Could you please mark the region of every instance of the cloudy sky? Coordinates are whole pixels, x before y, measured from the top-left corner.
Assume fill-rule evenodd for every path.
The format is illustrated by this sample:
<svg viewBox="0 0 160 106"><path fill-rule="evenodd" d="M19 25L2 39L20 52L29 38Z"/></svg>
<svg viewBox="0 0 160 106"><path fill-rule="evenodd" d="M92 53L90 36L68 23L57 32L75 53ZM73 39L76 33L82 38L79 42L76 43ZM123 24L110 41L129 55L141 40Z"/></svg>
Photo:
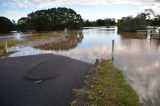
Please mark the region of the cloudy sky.
<svg viewBox="0 0 160 106"><path fill-rule="evenodd" d="M29 13L33 11L35 11L39 9L46 9L54 7L65 7L74 9L77 13L81 14L82 18L92 20L108 18L115 18L117 19L122 17L125 16L133 15L133 16L140 12L144 11L144 9L152 9L157 13L159 12L160 14L160 0L0 0L0 16L4 16L7 17L12 20L16 20L16 21L20 18L25 16Z"/></svg>

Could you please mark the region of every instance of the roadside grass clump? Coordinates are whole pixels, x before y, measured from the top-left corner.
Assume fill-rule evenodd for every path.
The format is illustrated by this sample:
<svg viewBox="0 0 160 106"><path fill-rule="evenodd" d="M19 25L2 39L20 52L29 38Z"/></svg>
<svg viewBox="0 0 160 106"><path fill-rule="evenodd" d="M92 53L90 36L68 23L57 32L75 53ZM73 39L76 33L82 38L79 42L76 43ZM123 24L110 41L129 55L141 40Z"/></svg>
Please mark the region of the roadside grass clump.
<svg viewBox="0 0 160 106"><path fill-rule="evenodd" d="M33 82L35 83L33 84L38 84L42 83L42 80L37 80Z"/></svg>
<svg viewBox="0 0 160 106"><path fill-rule="evenodd" d="M80 89L75 89L74 92L76 97L75 98L71 104L73 106L141 106L138 95L136 93L133 89L127 82L124 77L122 71L114 67L112 61L108 60L102 60L99 64L95 69L95 71L91 73L89 78L88 78L86 82L87 82L85 87Z"/></svg>
<svg viewBox="0 0 160 106"><path fill-rule="evenodd" d="M0 58L9 56L11 54L16 53L14 51L4 52L5 51L0 51Z"/></svg>
<svg viewBox="0 0 160 106"><path fill-rule="evenodd" d="M12 40L11 38L11 40L7 40L7 48L8 47L9 47L19 44L24 42L22 41L16 40ZM5 49L5 43L6 41L0 41L0 49Z"/></svg>
<svg viewBox="0 0 160 106"><path fill-rule="evenodd" d="M0 57L5 57L13 53L15 53L15 51L10 51L6 52L5 47L5 43L6 41L0 41ZM7 40L7 48L8 47L10 47L18 44L23 43L23 41L13 40Z"/></svg>

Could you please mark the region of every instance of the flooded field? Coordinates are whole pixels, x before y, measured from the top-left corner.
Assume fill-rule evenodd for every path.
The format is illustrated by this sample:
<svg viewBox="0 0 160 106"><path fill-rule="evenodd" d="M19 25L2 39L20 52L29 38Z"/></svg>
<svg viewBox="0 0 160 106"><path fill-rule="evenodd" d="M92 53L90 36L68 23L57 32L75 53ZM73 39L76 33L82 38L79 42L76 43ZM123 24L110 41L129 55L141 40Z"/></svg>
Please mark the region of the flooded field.
<svg viewBox="0 0 160 106"><path fill-rule="evenodd" d="M159 78L160 72L160 41L156 39L151 39L149 40L142 37L138 36L134 33L118 32L116 27L109 28L101 27L94 27L90 28L84 28L83 30L63 31L52 32L30 33L15 33L3 35L0 36L0 42L11 40L15 41L22 42L8 48L8 51L16 51L7 57L12 57L32 55L39 54L44 54L48 53L62 55L72 58L90 63L94 63L96 59L111 59L112 40L116 40L115 41L114 62L117 67L123 70L127 80L130 83L140 96L141 100L144 105L160 105L160 76Z"/></svg>

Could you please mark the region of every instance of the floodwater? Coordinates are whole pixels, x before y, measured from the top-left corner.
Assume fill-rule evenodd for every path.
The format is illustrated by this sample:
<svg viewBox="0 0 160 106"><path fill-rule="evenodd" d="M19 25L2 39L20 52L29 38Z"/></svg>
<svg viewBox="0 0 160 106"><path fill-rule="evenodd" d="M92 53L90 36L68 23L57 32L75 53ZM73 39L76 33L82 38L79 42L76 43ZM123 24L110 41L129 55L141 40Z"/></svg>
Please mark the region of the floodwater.
<svg viewBox="0 0 160 106"><path fill-rule="evenodd" d="M123 70L127 80L137 92L140 96L141 100L145 106L156 106L160 105L160 49L160 41L156 39L146 39L136 35L137 34L124 32L118 33L118 32L116 27L107 28L103 27L93 27L91 28L84 28L83 30L73 31L62 31L63 33L67 35L67 40L62 42L63 43L51 43L34 47L28 46L19 46L10 48L10 50L16 50L17 52L13 54L12 54L8 57L24 56L28 55L41 54L51 53L61 55L91 63L94 63L96 59L109 59L111 58L112 40L115 40L114 59L114 64L119 68ZM15 40L16 39L21 40L28 36L32 36L31 32L29 35L25 34L17 33L13 36ZM11 35L7 35L8 38L0 37L0 39L6 39L10 38Z"/></svg>

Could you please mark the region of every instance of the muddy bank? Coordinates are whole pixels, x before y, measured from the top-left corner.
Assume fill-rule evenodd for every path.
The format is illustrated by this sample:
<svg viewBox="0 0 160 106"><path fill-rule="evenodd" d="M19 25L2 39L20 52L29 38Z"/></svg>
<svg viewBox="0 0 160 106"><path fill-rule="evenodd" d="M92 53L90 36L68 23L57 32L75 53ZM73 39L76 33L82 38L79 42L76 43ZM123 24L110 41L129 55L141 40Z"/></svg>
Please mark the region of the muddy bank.
<svg viewBox="0 0 160 106"><path fill-rule="evenodd" d="M16 45L19 46L26 46L37 47L38 46L47 44L52 43L58 43L66 41L66 37L64 36L59 36L61 37L53 38L41 39L37 40L29 41L20 45Z"/></svg>

